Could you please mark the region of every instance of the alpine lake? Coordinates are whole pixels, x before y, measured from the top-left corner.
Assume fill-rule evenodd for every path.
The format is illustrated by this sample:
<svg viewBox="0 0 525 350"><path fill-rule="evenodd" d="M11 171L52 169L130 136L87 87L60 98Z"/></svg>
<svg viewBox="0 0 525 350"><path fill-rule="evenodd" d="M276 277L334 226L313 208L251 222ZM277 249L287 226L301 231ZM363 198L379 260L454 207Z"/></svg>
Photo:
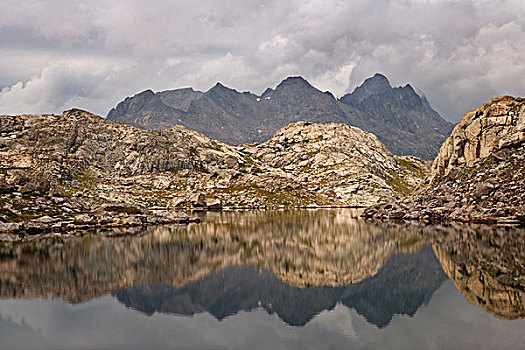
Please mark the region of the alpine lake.
<svg viewBox="0 0 525 350"><path fill-rule="evenodd" d="M184 226L158 226L123 232L88 232L67 237L58 236L14 242L0 242L0 349L524 349L525 338L525 228L478 226L428 226L380 225L360 220L353 209L319 209L315 210L233 211L199 213L203 222Z"/></svg>

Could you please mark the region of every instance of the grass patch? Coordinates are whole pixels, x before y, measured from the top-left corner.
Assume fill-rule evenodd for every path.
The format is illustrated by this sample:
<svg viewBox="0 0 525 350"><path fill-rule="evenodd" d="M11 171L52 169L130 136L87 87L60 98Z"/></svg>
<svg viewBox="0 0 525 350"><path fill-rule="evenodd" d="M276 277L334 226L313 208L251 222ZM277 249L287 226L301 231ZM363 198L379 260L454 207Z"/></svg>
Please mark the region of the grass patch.
<svg viewBox="0 0 525 350"><path fill-rule="evenodd" d="M81 188L84 189L91 189L96 185L99 183L99 179L95 176L93 172L89 170L83 170L85 171L80 171L75 174L75 180L79 182Z"/></svg>
<svg viewBox="0 0 525 350"><path fill-rule="evenodd" d="M403 196L407 196L411 194L414 190L414 188L405 180L401 177L395 172L391 170L389 170L389 174L391 175L392 179L386 183L391 186L396 192Z"/></svg>
<svg viewBox="0 0 525 350"><path fill-rule="evenodd" d="M420 166L415 163L405 159L400 158L396 158L396 160L399 166L405 168L415 176L423 179L425 176L425 172Z"/></svg>
<svg viewBox="0 0 525 350"><path fill-rule="evenodd" d="M0 210L0 214L3 215L4 215L8 218L15 218L18 216L10 210L6 208L1 208Z"/></svg>

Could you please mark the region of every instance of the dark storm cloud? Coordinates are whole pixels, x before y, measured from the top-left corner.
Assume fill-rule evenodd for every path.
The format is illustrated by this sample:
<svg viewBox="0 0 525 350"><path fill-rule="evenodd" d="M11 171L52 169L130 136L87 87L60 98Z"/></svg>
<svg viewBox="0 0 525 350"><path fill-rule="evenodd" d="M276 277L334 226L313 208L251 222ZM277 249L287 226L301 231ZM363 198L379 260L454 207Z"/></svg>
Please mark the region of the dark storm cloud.
<svg viewBox="0 0 525 350"><path fill-rule="evenodd" d="M206 91L218 81L235 88L259 93L290 75L302 75L318 88L342 95L376 72L381 72L389 77L393 85L411 84L425 93L433 105L447 118L457 121L464 112L477 106L492 96L506 94L525 95L525 27L525 1L346 1L328 0L306 1L240 1L112 1L5 1L1 3L0 32L0 113L30 113L59 112L70 107L80 107L103 115L120 100L147 88L161 90L189 86Z"/></svg>

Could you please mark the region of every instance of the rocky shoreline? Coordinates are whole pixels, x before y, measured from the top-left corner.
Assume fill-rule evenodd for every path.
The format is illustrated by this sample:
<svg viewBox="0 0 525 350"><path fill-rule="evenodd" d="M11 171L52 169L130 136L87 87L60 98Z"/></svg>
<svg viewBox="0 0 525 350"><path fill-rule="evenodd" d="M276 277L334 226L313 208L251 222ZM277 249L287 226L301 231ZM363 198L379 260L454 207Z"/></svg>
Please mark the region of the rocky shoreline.
<svg viewBox="0 0 525 350"><path fill-rule="evenodd" d="M372 220L418 221L427 224L450 222L507 225L525 225L525 99L505 96L492 99L481 107L466 114L443 145L438 156L433 163L427 185L420 187L414 194L396 202L386 202L370 206L364 212L362 217Z"/></svg>
<svg viewBox="0 0 525 350"><path fill-rule="evenodd" d="M42 236L48 234L66 235L86 231L104 231L111 230L112 235L129 233L128 230L134 228L141 228L153 225L176 224L184 224L201 222L199 218L195 216L191 216L181 211L175 212L171 212L164 210L150 210L134 205L122 203L107 203L88 213L78 213L75 215L45 215L29 220L18 220L10 222L0 222L0 241L6 241L19 240L33 236Z"/></svg>

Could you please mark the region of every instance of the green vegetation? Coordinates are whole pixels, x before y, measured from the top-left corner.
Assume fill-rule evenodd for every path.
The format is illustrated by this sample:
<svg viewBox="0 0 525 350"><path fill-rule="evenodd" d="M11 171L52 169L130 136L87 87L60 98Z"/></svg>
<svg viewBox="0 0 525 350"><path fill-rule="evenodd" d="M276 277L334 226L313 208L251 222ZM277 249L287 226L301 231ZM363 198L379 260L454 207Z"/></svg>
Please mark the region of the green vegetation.
<svg viewBox="0 0 525 350"><path fill-rule="evenodd" d="M389 173L390 174L392 178L387 183L398 193L403 196L406 196L411 194L414 190L414 189L406 180L401 177L394 171L390 170Z"/></svg>
<svg viewBox="0 0 525 350"><path fill-rule="evenodd" d="M74 193L78 192L78 190L74 188L68 186L62 185L54 185L52 189L55 196L59 197L63 197L70 198L72 197Z"/></svg>
<svg viewBox="0 0 525 350"><path fill-rule="evenodd" d="M9 218L15 218L18 216L10 210L6 208L0 208L0 215L3 215L8 217Z"/></svg>
<svg viewBox="0 0 525 350"><path fill-rule="evenodd" d="M406 169L410 172L415 176L420 178L424 178L425 176L425 171L419 166L415 163L405 159L401 158L396 158L398 165Z"/></svg>
<svg viewBox="0 0 525 350"><path fill-rule="evenodd" d="M81 189L90 189L94 187L95 185L99 183L99 179L95 176L93 172L89 170L83 170L85 171L80 171L75 174L75 180L79 182Z"/></svg>

